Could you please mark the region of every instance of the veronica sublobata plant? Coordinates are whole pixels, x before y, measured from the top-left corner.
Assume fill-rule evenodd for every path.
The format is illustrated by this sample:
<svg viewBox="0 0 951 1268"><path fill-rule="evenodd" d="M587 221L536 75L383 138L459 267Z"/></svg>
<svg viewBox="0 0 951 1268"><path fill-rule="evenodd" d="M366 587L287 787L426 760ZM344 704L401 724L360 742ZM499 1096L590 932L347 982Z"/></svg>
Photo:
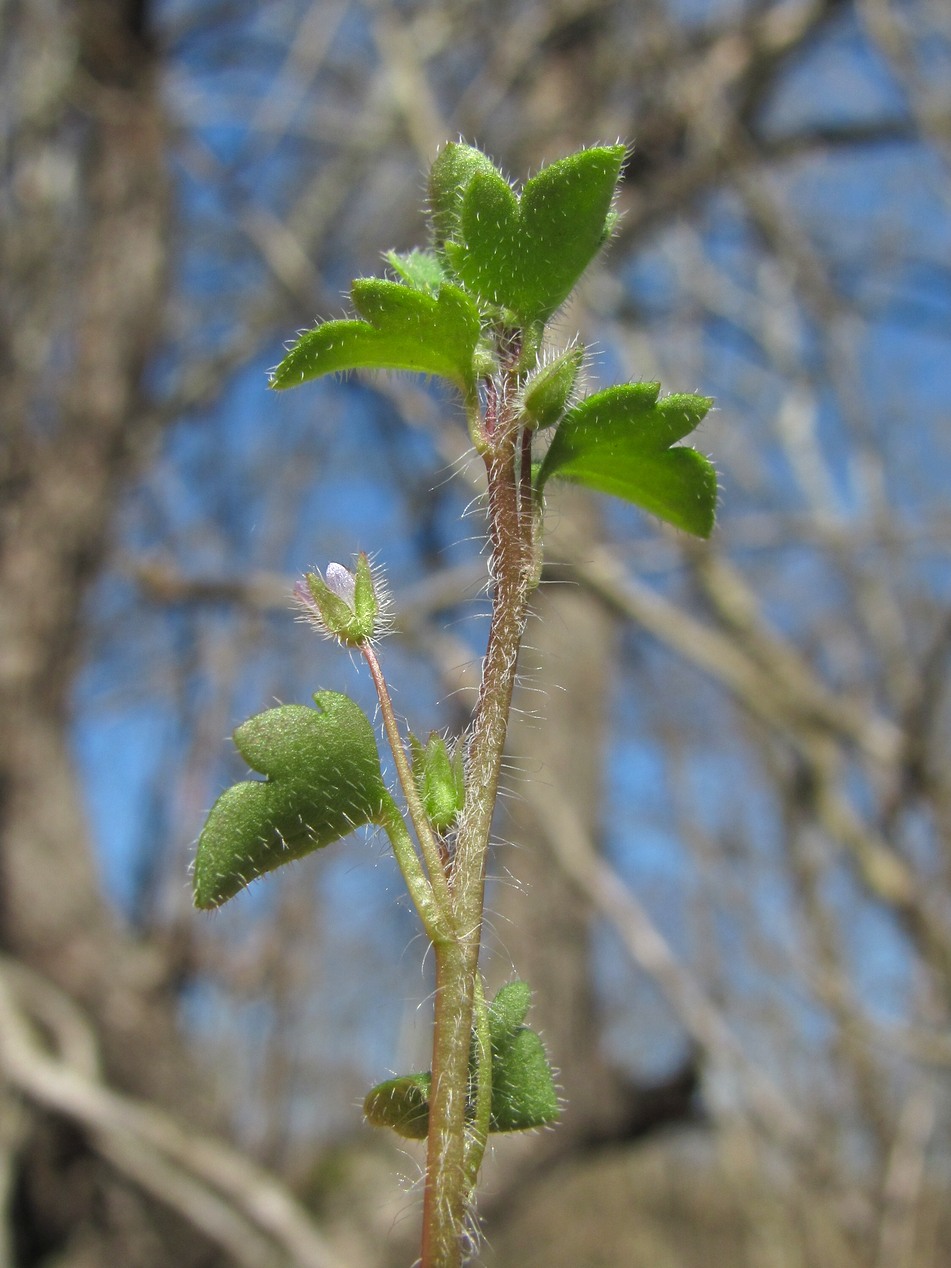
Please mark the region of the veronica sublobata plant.
<svg viewBox="0 0 951 1268"><path fill-rule="evenodd" d="M351 291L354 319L325 321L299 337L272 375L271 386L281 391L322 375L365 368L409 371L443 378L458 391L474 449L485 466L491 563L492 616L478 700L467 732L453 743L434 733L425 743L400 728L375 644L389 616L386 589L363 553L349 568L335 562L299 582L296 601L319 631L363 656L376 688L384 732L398 775L397 794L384 783L373 725L353 701L331 689L315 692L313 704L275 707L238 726L233 741L257 777L231 786L215 802L200 837L194 871L195 902L199 908L216 908L262 874L331 844L365 823L378 825L386 834L433 952L436 976L431 1069L388 1080L368 1092L364 1110L370 1123L428 1142L422 1232L421 1268L454 1268L462 1263L479 1170L489 1135L535 1128L558 1118L558 1100L544 1045L526 1022L531 991L517 980L486 1001L479 967L487 853L527 607L542 572L545 503L553 481L567 480L632 502L684 531L706 538L713 526L718 491L709 459L681 443L712 406L710 399L687 393L660 397L658 383L628 383L582 397L578 386L585 351L577 342L560 351L546 347L546 327L609 237L615 222L614 199L626 151L621 144L585 149L542 169L517 193L484 153L465 144L447 144L433 163L429 185L429 248L386 256L392 277L356 280Z"/></svg>

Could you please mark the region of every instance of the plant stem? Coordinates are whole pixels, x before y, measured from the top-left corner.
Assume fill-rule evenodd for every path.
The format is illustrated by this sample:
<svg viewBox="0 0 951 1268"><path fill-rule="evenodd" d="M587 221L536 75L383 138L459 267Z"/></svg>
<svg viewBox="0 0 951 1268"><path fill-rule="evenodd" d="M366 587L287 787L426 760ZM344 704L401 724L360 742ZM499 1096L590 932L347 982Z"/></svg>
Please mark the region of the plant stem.
<svg viewBox="0 0 951 1268"><path fill-rule="evenodd" d="M457 1268L462 1263L462 1230L484 1143L473 1140L467 1156L466 1143L469 1068L483 916L486 862L519 653L534 574L533 509L519 474L530 461L530 445L523 444L515 400L518 383L513 359L508 370L489 385L484 429L494 590L492 618L480 692L467 753L465 802L457 836L450 880L456 941L436 948L436 986L430 1119L421 1268ZM484 1121L475 1130L485 1133Z"/></svg>
<svg viewBox="0 0 951 1268"><path fill-rule="evenodd" d="M392 798L388 796L381 809L379 822L389 837L393 851L408 891L431 943L435 946L452 939L451 915L448 909L437 901L432 886L421 863L400 810Z"/></svg>
<svg viewBox="0 0 951 1268"><path fill-rule="evenodd" d="M375 684L388 743L393 755L401 785L428 872L437 903L446 916L450 912L451 896L439 849L430 824L409 762L406 755L388 688L377 657L369 642L360 647Z"/></svg>
<svg viewBox="0 0 951 1268"><path fill-rule="evenodd" d="M461 1236L470 1195L465 1168L466 1101L468 1090L472 1011L464 943L461 939L434 947L436 967L433 1058L426 1178L424 1200L421 1268L459 1268L462 1261Z"/></svg>
<svg viewBox="0 0 951 1268"><path fill-rule="evenodd" d="M531 507L524 507L518 472L519 437L514 408L508 401L515 389L506 382L499 405L492 451L486 455L494 589L492 619L478 702L467 755L466 800L456 844L452 883L457 923L467 942L470 970L474 973L479 951L483 907L486 860L511 705L533 571Z"/></svg>
<svg viewBox="0 0 951 1268"><path fill-rule="evenodd" d="M470 980L466 971L464 942L436 945L436 1007L426 1185L424 1201L422 1268L455 1268L462 1263L461 1236L487 1142L491 1109L491 1052L487 1012L480 978L476 977L473 995L467 995ZM474 1119L470 1128L466 1115L471 1080L470 1061L474 1032L477 1047ZM435 1132L432 1126L435 1116L442 1115L443 1129Z"/></svg>
<svg viewBox="0 0 951 1268"><path fill-rule="evenodd" d="M474 1190L491 1129L492 1087L492 1062L491 1039L488 1012L481 977L477 975L475 985L473 1034L474 1038L473 1048L475 1063L475 1087L471 1093L473 1104L473 1115L466 1142L465 1158L466 1180L469 1190Z"/></svg>

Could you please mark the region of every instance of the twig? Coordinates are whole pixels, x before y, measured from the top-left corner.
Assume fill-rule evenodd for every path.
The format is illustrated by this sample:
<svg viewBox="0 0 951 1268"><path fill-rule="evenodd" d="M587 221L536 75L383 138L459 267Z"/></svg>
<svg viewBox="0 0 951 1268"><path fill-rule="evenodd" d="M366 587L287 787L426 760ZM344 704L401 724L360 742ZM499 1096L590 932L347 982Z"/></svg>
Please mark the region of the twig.
<svg viewBox="0 0 951 1268"><path fill-rule="evenodd" d="M86 1132L95 1148L149 1192L164 1201L249 1268L288 1263L295 1268L345 1268L297 1202L273 1176L221 1142L183 1127L162 1109L118 1093L44 1048L22 1006L30 998L18 999L6 961L0 967L0 1066L10 1085L35 1104L66 1117ZM29 971L17 965L17 975L23 984ZM44 992L55 989L43 981Z"/></svg>

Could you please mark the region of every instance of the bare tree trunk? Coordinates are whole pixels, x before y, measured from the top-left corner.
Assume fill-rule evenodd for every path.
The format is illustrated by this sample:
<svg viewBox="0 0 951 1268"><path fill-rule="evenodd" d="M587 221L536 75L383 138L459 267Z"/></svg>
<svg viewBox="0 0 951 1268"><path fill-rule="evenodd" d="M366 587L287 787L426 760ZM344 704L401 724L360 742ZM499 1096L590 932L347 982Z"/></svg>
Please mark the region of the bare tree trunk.
<svg viewBox="0 0 951 1268"><path fill-rule="evenodd" d="M107 1076L121 1089L196 1110L188 1068L175 1034L173 1003L159 952L134 942L103 896L69 741L70 697L80 651L83 608L103 560L116 502L152 427L142 373L161 336L168 222L162 110L145 26L147 5L88 0L80 4L4 4L0 16L9 127L4 139L0 366L4 383L0 526L0 944L5 953L66 992L82 1009L100 1044ZM23 1256L59 1248L66 1262L127 1263L169 1262L154 1234L133 1252L129 1229L107 1228L113 1212L101 1189L115 1183L87 1163L76 1165L86 1149L72 1130L44 1125L39 1116L21 1138L14 1246ZM188 1262L187 1243L176 1242L177 1262Z"/></svg>

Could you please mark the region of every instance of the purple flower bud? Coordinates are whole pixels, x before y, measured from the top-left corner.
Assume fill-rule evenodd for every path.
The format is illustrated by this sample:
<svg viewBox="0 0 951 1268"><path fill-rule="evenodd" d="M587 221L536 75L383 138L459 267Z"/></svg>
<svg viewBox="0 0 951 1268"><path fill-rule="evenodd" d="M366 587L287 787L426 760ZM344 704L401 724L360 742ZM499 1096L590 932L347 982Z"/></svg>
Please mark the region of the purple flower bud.
<svg viewBox="0 0 951 1268"><path fill-rule="evenodd" d="M295 584L294 597L307 619L322 633L346 645L356 647L385 632L387 594L381 578L374 574L366 554L362 553L357 557L355 573L336 561L329 563L322 574L315 572L307 573L302 581Z"/></svg>
<svg viewBox="0 0 951 1268"><path fill-rule="evenodd" d="M355 576L344 566L333 561L326 566L323 578L328 588L341 599L352 609L355 603Z"/></svg>

